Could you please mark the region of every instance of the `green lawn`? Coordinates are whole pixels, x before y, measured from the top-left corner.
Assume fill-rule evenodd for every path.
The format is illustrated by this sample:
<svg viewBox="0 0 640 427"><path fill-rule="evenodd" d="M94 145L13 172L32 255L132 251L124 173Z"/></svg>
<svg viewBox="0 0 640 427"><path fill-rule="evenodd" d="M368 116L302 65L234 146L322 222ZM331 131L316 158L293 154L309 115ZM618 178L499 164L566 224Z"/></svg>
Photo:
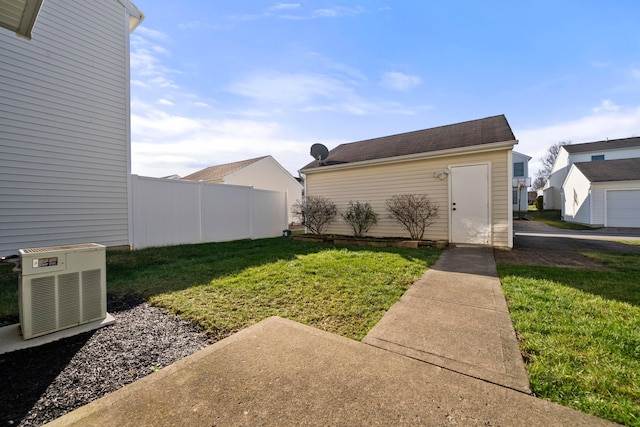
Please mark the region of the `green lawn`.
<svg viewBox="0 0 640 427"><path fill-rule="evenodd" d="M561 220L561 210L547 210L539 211L534 208L530 208L526 213L526 214L534 218L534 220L539 221L551 226L562 229L585 230L590 230L595 228L584 225L568 222Z"/></svg>
<svg viewBox="0 0 640 427"><path fill-rule="evenodd" d="M155 248L129 252L107 252L107 287L111 298L126 294L137 294L151 302L200 325L215 339L220 339L270 316L276 315L359 340L376 324L386 311L405 291L439 257L439 250L388 248L339 248L278 238L258 240ZM17 281L0 271L0 317L17 313Z"/></svg>
<svg viewBox="0 0 640 427"><path fill-rule="evenodd" d="M640 279L640 256L620 254L587 253L613 270L608 272L545 267L497 265L516 331L522 337L521 350L525 356L532 389L537 396L604 418L631 426L640 426Z"/></svg>

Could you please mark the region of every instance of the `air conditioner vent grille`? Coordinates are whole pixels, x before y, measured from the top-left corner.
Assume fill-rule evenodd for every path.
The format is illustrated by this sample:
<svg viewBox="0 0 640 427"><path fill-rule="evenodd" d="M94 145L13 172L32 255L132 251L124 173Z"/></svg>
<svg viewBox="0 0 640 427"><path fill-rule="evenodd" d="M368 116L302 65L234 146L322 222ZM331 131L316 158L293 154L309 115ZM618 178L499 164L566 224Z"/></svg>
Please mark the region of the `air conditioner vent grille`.
<svg viewBox="0 0 640 427"><path fill-rule="evenodd" d="M33 318L32 319L32 326L33 334L41 334L55 328L56 320L56 313L55 306L50 303L55 300L55 276L45 276L47 277L34 278L31 282L31 288L32 294L31 301Z"/></svg>
<svg viewBox="0 0 640 427"><path fill-rule="evenodd" d="M103 246L98 244L90 243L80 244L61 246L43 247L23 249L19 250L23 254L35 254L39 253L52 252L69 251L85 249L102 248Z"/></svg>
<svg viewBox="0 0 640 427"><path fill-rule="evenodd" d="M58 308L59 312L58 325L59 328L63 328L73 326L77 324L80 317L79 291L80 281L80 276L77 271L72 273L60 274L58 277Z"/></svg>
<svg viewBox="0 0 640 427"><path fill-rule="evenodd" d="M83 314L82 319L84 323L98 318L103 317L102 310L101 285L101 270L88 270L82 272L82 300Z"/></svg>

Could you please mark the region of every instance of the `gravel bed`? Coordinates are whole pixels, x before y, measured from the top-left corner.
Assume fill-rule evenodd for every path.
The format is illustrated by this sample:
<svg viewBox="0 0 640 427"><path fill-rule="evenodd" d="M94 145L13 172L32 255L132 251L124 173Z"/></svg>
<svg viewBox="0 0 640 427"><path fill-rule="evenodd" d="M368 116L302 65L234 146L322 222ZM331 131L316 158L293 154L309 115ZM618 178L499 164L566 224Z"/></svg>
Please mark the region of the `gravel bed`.
<svg viewBox="0 0 640 427"><path fill-rule="evenodd" d="M0 425L25 426L39 426L126 385L199 350L211 344L206 335L190 323L176 316L168 315L162 310L131 298L110 302L108 310L116 319L116 324L38 347L0 355Z"/></svg>

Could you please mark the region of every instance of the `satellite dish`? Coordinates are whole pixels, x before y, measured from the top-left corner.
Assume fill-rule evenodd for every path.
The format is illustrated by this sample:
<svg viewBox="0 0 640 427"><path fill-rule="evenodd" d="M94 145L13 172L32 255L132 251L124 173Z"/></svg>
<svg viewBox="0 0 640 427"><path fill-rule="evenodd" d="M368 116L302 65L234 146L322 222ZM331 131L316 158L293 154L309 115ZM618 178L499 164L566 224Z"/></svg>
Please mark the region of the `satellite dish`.
<svg viewBox="0 0 640 427"><path fill-rule="evenodd" d="M325 145L317 143L311 146L310 154L314 159L318 160L319 165L321 163L320 162L328 157L329 151Z"/></svg>

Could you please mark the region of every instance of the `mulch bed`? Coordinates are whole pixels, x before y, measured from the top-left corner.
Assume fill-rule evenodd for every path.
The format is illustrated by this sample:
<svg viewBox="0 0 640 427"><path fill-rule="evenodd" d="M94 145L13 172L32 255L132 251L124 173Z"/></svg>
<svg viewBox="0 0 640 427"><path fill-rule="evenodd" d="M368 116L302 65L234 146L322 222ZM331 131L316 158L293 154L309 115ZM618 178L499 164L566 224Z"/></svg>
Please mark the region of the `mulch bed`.
<svg viewBox="0 0 640 427"><path fill-rule="evenodd" d="M124 298L110 298L108 310L116 319L116 324L41 346L0 355L0 376L2 383L0 390L0 425L39 426L118 389L207 346L210 342L206 335L190 323L176 316L168 315L162 310L144 303L138 298L129 296Z"/></svg>

